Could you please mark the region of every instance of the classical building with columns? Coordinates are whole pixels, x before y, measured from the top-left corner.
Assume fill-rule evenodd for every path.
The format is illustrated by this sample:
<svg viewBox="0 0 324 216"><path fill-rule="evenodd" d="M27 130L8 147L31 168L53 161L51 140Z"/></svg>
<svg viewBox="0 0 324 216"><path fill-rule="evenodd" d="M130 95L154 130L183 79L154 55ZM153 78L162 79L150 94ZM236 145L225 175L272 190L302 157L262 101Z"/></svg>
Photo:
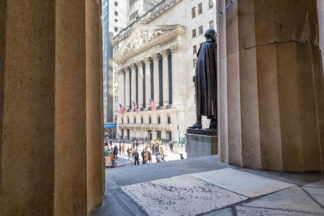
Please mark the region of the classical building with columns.
<svg viewBox="0 0 324 216"><path fill-rule="evenodd" d="M187 127L195 122L194 86L192 80L194 73L194 66L199 45L204 41L203 32L214 25L216 17L216 6L214 1L207 2L199 1L165 0L146 13L135 23L129 26L114 38L114 67L118 88L116 94L118 98L114 107L118 126L117 137L127 139L155 139L179 141L183 138ZM125 113L123 117L119 110L119 103L125 107ZM157 111L152 111L149 99L153 100ZM133 101L138 105L139 113L135 111Z"/></svg>

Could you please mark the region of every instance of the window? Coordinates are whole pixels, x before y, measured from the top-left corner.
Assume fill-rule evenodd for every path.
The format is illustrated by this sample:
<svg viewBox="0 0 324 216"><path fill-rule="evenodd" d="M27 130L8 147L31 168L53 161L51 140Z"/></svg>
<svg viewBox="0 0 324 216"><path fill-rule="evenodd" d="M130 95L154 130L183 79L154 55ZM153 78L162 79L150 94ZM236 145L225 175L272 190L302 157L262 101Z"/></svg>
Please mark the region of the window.
<svg viewBox="0 0 324 216"><path fill-rule="evenodd" d="M203 34L203 26L199 26L199 35Z"/></svg>
<svg viewBox="0 0 324 216"><path fill-rule="evenodd" d="M129 125L129 118L127 118L127 122Z"/></svg>
<svg viewBox="0 0 324 216"><path fill-rule="evenodd" d="M195 18L196 16L196 8L194 6L192 9L192 18Z"/></svg>
<svg viewBox="0 0 324 216"><path fill-rule="evenodd" d="M168 124L171 124L171 118L172 117L168 116Z"/></svg>
<svg viewBox="0 0 324 216"><path fill-rule="evenodd" d="M141 124L143 124L144 120L143 121L143 117L141 117Z"/></svg>
<svg viewBox="0 0 324 216"><path fill-rule="evenodd" d="M212 8L213 6L213 0L209 0L209 8Z"/></svg>
<svg viewBox="0 0 324 216"><path fill-rule="evenodd" d="M193 62L193 68L195 68L197 60L198 59L194 59Z"/></svg>
<svg viewBox="0 0 324 216"><path fill-rule="evenodd" d="M114 15L117 16L118 16L118 12L116 11L114 11Z"/></svg>
<svg viewBox="0 0 324 216"><path fill-rule="evenodd" d="M118 27L115 27L114 30L116 32L118 32Z"/></svg>
<svg viewBox="0 0 324 216"><path fill-rule="evenodd" d="M161 122L161 120L159 116L158 118L158 124L162 123Z"/></svg>
<svg viewBox="0 0 324 216"><path fill-rule="evenodd" d="M118 2L116 1L115 0L114 4L117 8L118 5Z"/></svg>
<svg viewBox="0 0 324 216"><path fill-rule="evenodd" d="M198 15L202 14L202 3L199 3L198 6Z"/></svg>
<svg viewBox="0 0 324 216"><path fill-rule="evenodd" d="M196 54L197 52L197 46L195 44L193 47L193 54Z"/></svg>
<svg viewBox="0 0 324 216"><path fill-rule="evenodd" d="M115 22L118 23L118 19L114 19Z"/></svg>
<svg viewBox="0 0 324 216"><path fill-rule="evenodd" d="M153 123L152 122L151 117L149 117L149 124Z"/></svg>
<svg viewBox="0 0 324 216"><path fill-rule="evenodd" d="M196 29L193 29L192 32L192 38L195 38L196 36Z"/></svg>
<svg viewBox="0 0 324 216"><path fill-rule="evenodd" d="M134 119L134 124L136 124L136 116Z"/></svg>
<svg viewBox="0 0 324 216"><path fill-rule="evenodd" d="M209 23L209 27L213 29L214 29L214 20L211 20Z"/></svg>
<svg viewBox="0 0 324 216"><path fill-rule="evenodd" d="M124 123L124 119L122 117L121 119L121 123L123 124Z"/></svg>

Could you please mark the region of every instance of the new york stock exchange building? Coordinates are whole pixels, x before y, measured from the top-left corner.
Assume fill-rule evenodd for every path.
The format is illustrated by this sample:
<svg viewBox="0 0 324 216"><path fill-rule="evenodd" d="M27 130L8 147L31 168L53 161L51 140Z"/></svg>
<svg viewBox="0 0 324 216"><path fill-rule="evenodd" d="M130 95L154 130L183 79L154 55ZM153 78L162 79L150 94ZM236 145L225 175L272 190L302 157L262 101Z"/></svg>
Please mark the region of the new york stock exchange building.
<svg viewBox="0 0 324 216"><path fill-rule="evenodd" d="M142 139L170 141L170 140L183 142L187 127L194 123L196 117L195 113L194 88L193 78L197 53L201 43L205 41L203 34L208 28L215 28L216 14L215 1L207 1L198 4L193 1L175 0L168 0L160 3L119 33L114 39L114 75L116 82L114 94L114 113L117 126L117 138L124 139ZM209 124L206 119L202 121L204 126Z"/></svg>

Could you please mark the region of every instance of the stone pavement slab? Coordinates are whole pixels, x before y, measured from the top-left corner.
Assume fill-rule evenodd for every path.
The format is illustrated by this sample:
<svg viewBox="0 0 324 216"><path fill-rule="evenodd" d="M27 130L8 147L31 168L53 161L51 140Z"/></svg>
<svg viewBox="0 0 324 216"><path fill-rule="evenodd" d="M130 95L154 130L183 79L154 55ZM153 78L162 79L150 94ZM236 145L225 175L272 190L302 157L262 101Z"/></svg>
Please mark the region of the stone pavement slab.
<svg viewBox="0 0 324 216"><path fill-rule="evenodd" d="M285 210L292 211L297 211L315 213L324 213L324 209L322 208L307 195L301 188L297 187L292 187L282 191L276 192L253 201L243 205L254 207L265 208Z"/></svg>
<svg viewBox="0 0 324 216"><path fill-rule="evenodd" d="M294 211L287 211L271 209L257 208L241 206L237 206L236 208L237 216L323 216L323 214L317 213L298 212Z"/></svg>
<svg viewBox="0 0 324 216"><path fill-rule="evenodd" d="M202 215L204 216L233 216L233 210L230 208L226 208L224 209L223 209L215 211L205 214Z"/></svg>
<svg viewBox="0 0 324 216"><path fill-rule="evenodd" d="M310 195L311 196L323 207L324 207L324 186L323 188L307 187L303 187Z"/></svg>
<svg viewBox="0 0 324 216"><path fill-rule="evenodd" d="M321 180L310 184L304 185L307 187L319 187L324 188L324 179Z"/></svg>
<svg viewBox="0 0 324 216"><path fill-rule="evenodd" d="M220 169L220 170L191 174L192 176L202 180L226 189L243 195L251 198L266 194L283 189L294 186L295 185L279 181L249 173L230 168Z"/></svg>
<svg viewBox="0 0 324 216"><path fill-rule="evenodd" d="M122 187L123 190L150 215L154 216L155 215L196 215L233 204L247 199L246 197L236 194L200 180L189 175L185 175L148 182L125 186Z"/></svg>

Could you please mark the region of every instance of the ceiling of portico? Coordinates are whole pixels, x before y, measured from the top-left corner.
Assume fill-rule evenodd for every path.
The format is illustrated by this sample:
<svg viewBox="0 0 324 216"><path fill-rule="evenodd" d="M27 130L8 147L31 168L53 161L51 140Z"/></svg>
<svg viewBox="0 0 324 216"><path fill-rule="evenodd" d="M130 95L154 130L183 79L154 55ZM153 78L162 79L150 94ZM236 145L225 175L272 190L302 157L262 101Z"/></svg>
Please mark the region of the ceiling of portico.
<svg viewBox="0 0 324 216"><path fill-rule="evenodd" d="M135 56L154 46L170 41L178 36L184 34L184 27L180 25L139 25L134 28L130 35L122 40L118 41L114 41L114 60L119 64L134 56Z"/></svg>

